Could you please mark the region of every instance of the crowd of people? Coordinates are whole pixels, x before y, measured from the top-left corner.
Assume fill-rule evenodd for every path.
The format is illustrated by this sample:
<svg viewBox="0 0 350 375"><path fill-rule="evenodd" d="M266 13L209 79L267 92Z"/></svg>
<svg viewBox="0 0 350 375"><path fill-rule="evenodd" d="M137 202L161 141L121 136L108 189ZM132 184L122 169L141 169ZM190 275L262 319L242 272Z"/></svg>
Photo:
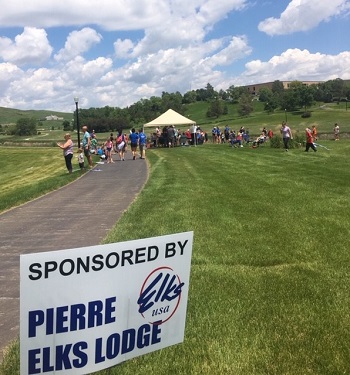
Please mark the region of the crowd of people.
<svg viewBox="0 0 350 375"><path fill-rule="evenodd" d="M102 163L114 163L113 155L118 154L121 161L125 161L125 154L127 151L129 140L133 160L135 161L139 152L139 159L145 159L147 144L147 138L142 128L137 132L134 127L131 131L129 135L120 131L115 138L112 132L105 141L99 142L95 133L94 130L90 133L86 125L82 127L83 137L78 149L77 159L81 171L85 169L85 158L90 169L93 168L93 164L92 155L98 155ZM74 144L69 133L64 134L64 143L57 142L57 146L63 150L63 153L67 170L71 174L73 170L72 162L73 158L73 152Z"/></svg>
<svg viewBox="0 0 350 375"><path fill-rule="evenodd" d="M194 124L186 130L177 129L175 125L164 126L163 128L157 127L155 131L151 135L151 147L165 147L169 148L178 146L202 144L208 142L208 134L199 127Z"/></svg>
<svg viewBox="0 0 350 375"><path fill-rule="evenodd" d="M93 168L92 154L98 155L103 162L110 163L114 163L113 155L118 154L121 161L125 161L125 154L130 142L130 146L133 160L137 158L145 159L147 144L147 137L143 129L136 131L134 127L129 134L119 131L115 138L112 132L103 143L98 141L94 130L90 133L86 125L82 127L83 135L81 145L79 145L77 159L81 170L85 169L85 163L84 159L86 158L89 168ZM164 126L161 130L159 126L151 135L150 147L171 147L187 145L198 145L209 142L208 134L198 126L194 124L185 131L178 130L175 125ZM211 133L211 139L212 143L217 144L227 143L234 147L243 147L243 144L251 144L253 148L258 147L274 136L273 132L270 128L269 132L264 126L260 135L251 141L249 131L242 126L237 132L226 125L222 131L219 126L213 126ZM64 143L56 143L63 151L66 167L69 173L73 172L72 162L74 145L70 134L66 133L64 137ZM316 142L318 138L317 128L314 126L305 128L306 144L305 152L308 152L310 148L315 152L317 151ZM293 138L292 130L284 120L280 129L285 151L289 151L290 142ZM339 141L340 137L340 127L336 122L333 129L334 136L334 140Z"/></svg>

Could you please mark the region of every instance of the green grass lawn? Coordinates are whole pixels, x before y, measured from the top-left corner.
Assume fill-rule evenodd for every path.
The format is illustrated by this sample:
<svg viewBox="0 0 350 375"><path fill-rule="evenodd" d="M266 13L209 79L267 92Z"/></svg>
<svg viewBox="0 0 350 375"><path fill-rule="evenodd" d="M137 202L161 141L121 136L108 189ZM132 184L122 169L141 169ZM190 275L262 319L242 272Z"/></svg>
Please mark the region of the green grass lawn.
<svg viewBox="0 0 350 375"><path fill-rule="evenodd" d="M76 172L71 175L69 175L66 169L62 150L58 148L38 147L0 147L1 172L0 187L0 212L28 201L48 192L56 189L68 183L81 176L76 157L73 160L73 167Z"/></svg>
<svg viewBox="0 0 350 375"><path fill-rule="evenodd" d="M293 132L304 132L306 126L316 125L320 133L332 134L334 125L337 122L340 126L342 132L350 133L350 107L347 111L344 103L317 103L307 110L311 112L311 117L307 118L301 118L302 111L288 112L286 113L282 110L277 110L273 113L269 114L264 110L264 103L257 101L252 102L254 110L248 117L242 117L237 114L238 104L227 104L229 114L221 116L217 119L212 117L208 119L205 115L210 104L206 102L197 102L189 105L185 115L195 121L206 131L211 131L213 126L219 126L223 129L227 123L233 129L238 131L241 126L248 128L252 134L259 135L264 125L267 129L271 129L275 132L279 132L281 124L286 118Z"/></svg>
<svg viewBox="0 0 350 375"><path fill-rule="evenodd" d="M350 254L349 249L350 227L350 141L322 141L330 150L319 148L317 153L294 149L287 152L270 148L268 144L255 149L247 147L233 149L225 145L210 145L148 150L147 155L150 166L150 177L142 192L106 238L105 243L142 238L193 230L194 242L186 330L184 343L131 360L99 374L222 374L249 375L348 374L350 366ZM4 369L3 374L14 374L13 366L7 373Z"/></svg>
<svg viewBox="0 0 350 375"><path fill-rule="evenodd" d="M349 256L350 163L348 158L350 143L328 142L330 150L320 149L316 154L297 149L287 153L270 147L233 149L225 145L208 145L196 148L160 149L147 153L152 165L151 178L139 198L107 238L109 242L194 230L194 245L186 335L184 344L128 362L112 370L111 374L155 373L188 374L345 374L350 367L350 285Z"/></svg>

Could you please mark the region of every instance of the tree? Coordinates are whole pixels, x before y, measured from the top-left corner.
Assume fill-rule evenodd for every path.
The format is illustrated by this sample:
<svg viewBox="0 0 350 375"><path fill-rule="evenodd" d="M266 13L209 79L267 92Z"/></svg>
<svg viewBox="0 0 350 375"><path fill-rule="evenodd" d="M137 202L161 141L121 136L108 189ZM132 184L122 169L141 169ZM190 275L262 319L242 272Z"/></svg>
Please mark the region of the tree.
<svg viewBox="0 0 350 375"><path fill-rule="evenodd" d="M265 103L264 110L268 112L268 113L272 113L278 108L279 104L279 100L277 96L276 95L272 95L272 96L269 100L269 101Z"/></svg>
<svg viewBox="0 0 350 375"><path fill-rule="evenodd" d="M289 111L287 112L298 110L300 101L297 90L290 90L290 89L285 91L281 99L280 106L281 104L281 109L285 110Z"/></svg>
<svg viewBox="0 0 350 375"><path fill-rule="evenodd" d="M313 94L313 90L310 86L306 86L302 85L302 86L298 88L300 101L299 103L301 107L303 107L305 111L309 107L313 104L314 100Z"/></svg>
<svg viewBox="0 0 350 375"><path fill-rule="evenodd" d="M246 93L242 95L241 96L239 100L238 112L240 116L249 116L249 115L253 110L252 99L250 94Z"/></svg>
<svg viewBox="0 0 350 375"><path fill-rule="evenodd" d="M218 98L218 93L215 91L213 86L209 83L208 82L206 87L207 95L207 100L212 100L210 99Z"/></svg>
<svg viewBox="0 0 350 375"><path fill-rule="evenodd" d="M36 128L37 124L37 120L34 118L22 118L17 121L15 130L15 134L21 136L26 136L35 135L37 134L37 130Z"/></svg>
<svg viewBox="0 0 350 375"><path fill-rule="evenodd" d="M269 102L272 97L273 97L273 93L272 90L266 87L264 87L259 90L259 101L264 102Z"/></svg>
<svg viewBox="0 0 350 375"><path fill-rule="evenodd" d="M64 120L62 124L64 132L65 131L71 131L72 129L71 124L68 120Z"/></svg>
<svg viewBox="0 0 350 375"><path fill-rule="evenodd" d="M229 100L234 103L237 103L239 99L245 92L245 91L244 87L236 87L233 85L226 90L228 97Z"/></svg>
<svg viewBox="0 0 350 375"><path fill-rule="evenodd" d="M225 100L229 99L228 98L228 95L227 91L225 91L221 89L220 90L218 94L220 99Z"/></svg>
<svg viewBox="0 0 350 375"><path fill-rule="evenodd" d="M218 97L218 93L214 90L213 86L208 83L205 89L197 89L196 92L196 97L197 101L208 101L219 98Z"/></svg>
<svg viewBox="0 0 350 375"><path fill-rule="evenodd" d="M184 104L188 104L196 102L196 92L193 90L191 90L184 94L183 98L183 102Z"/></svg>
<svg viewBox="0 0 350 375"><path fill-rule="evenodd" d="M177 112L182 112L182 104L183 98L180 92L172 93L163 92L162 95L162 112L164 112L169 109L172 109Z"/></svg>
<svg viewBox="0 0 350 375"><path fill-rule="evenodd" d="M224 110L222 103L220 100L216 99L211 102L206 115L208 116L206 117L215 117L217 118L223 114Z"/></svg>
<svg viewBox="0 0 350 375"><path fill-rule="evenodd" d="M272 85L272 89L271 89L273 93L275 93L279 95L283 94L284 90L284 87L282 82L278 80L275 80Z"/></svg>

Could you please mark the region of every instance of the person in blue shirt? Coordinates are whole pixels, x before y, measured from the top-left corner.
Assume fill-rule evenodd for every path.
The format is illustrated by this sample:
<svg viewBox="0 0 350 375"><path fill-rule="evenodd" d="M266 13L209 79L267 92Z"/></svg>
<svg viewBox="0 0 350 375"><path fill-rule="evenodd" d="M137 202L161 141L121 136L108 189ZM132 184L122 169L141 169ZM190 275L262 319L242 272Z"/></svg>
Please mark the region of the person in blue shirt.
<svg viewBox="0 0 350 375"><path fill-rule="evenodd" d="M82 144L84 152L84 154L86 157L88 161L89 167L92 168L93 166L93 164L90 150L91 148L91 137L89 132L87 126L84 125L82 128L84 134L83 137Z"/></svg>
<svg viewBox="0 0 350 375"><path fill-rule="evenodd" d="M139 136L137 132L136 134L135 128L132 128L129 138L130 140L131 149L133 157L133 160L137 159L136 158L137 144L138 146Z"/></svg>
<svg viewBox="0 0 350 375"><path fill-rule="evenodd" d="M145 159L146 146L147 142L147 138L144 132L143 133L143 129L140 129L139 134L139 143L140 159Z"/></svg>

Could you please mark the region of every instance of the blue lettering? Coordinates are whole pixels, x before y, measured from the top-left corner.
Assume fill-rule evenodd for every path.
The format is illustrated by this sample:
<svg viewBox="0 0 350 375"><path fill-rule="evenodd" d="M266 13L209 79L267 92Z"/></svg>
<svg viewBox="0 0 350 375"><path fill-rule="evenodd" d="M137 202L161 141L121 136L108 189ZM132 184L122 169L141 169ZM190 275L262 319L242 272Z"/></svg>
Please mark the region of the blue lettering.
<svg viewBox="0 0 350 375"><path fill-rule="evenodd" d="M58 307L56 311L57 315L56 320L56 333L61 333L68 332L68 327L63 325L65 324L64 323L68 321L68 316L64 314L67 312L68 312L68 306L60 306L62 307Z"/></svg>
<svg viewBox="0 0 350 375"><path fill-rule="evenodd" d="M46 323L46 334L53 334L54 320L54 310L53 308L49 308L48 310L47 308Z"/></svg>
<svg viewBox="0 0 350 375"><path fill-rule="evenodd" d="M44 322L44 312L41 310L34 310L29 312L28 323L28 337L36 337L36 327L42 325Z"/></svg>
<svg viewBox="0 0 350 375"><path fill-rule="evenodd" d="M106 359L110 360L116 358L119 354L124 354L130 352L135 349L135 346L140 349L160 342L161 340L160 336L161 332L161 321L158 321L153 324L145 324L139 327L137 331L134 329L127 329L120 334L116 333L110 335L105 342L103 338L97 338L95 344L95 363L97 364L106 361Z"/></svg>
<svg viewBox="0 0 350 375"><path fill-rule="evenodd" d="M40 368L37 368L36 365L40 363L40 358L38 358L38 356L40 353L40 349L33 349L28 351L28 371L29 375L40 373Z"/></svg>
<svg viewBox="0 0 350 375"><path fill-rule="evenodd" d="M105 361L105 356L102 356L102 338L98 338L97 340L96 338L95 353L95 363L100 363Z"/></svg>
<svg viewBox="0 0 350 375"><path fill-rule="evenodd" d="M161 332L161 325L162 321L158 321L153 324L152 335L151 343L152 345L160 342L161 340L161 338L159 336Z"/></svg>
<svg viewBox="0 0 350 375"><path fill-rule="evenodd" d="M86 324L85 316L86 310L86 308L84 304L76 304L71 306L71 314L70 327L70 331L75 331L79 329L84 329Z"/></svg>
<svg viewBox="0 0 350 375"><path fill-rule="evenodd" d="M140 305L139 312L142 313L146 311L154 305L154 302L149 302L153 296L156 292L156 290L152 290L156 285L160 279L161 279L163 274L161 272L154 280L144 291L140 296L138 299L137 303Z"/></svg>
<svg viewBox="0 0 350 375"><path fill-rule="evenodd" d="M73 353L77 358L73 360L73 367L76 368L81 368L87 365L88 361L88 357L86 353L83 350L88 348L88 346L86 342L77 342L73 347Z"/></svg>
<svg viewBox="0 0 350 375"><path fill-rule="evenodd" d="M150 325L146 324L139 328L137 336L137 346L140 350L141 349L150 345L150 336L149 332L151 331Z"/></svg>
<svg viewBox="0 0 350 375"><path fill-rule="evenodd" d="M120 335L117 333L110 335L107 340L106 355L108 359L112 359L116 357L119 353L120 349Z"/></svg>
<svg viewBox="0 0 350 375"><path fill-rule="evenodd" d="M165 289L167 283L170 276L171 275L167 274L166 275L161 285L155 298L155 302L158 302L161 297L162 294L164 289Z"/></svg>
<svg viewBox="0 0 350 375"><path fill-rule="evenodd" d="M176 298L181 294L181 290L184 284L183 282L177 285L173 282L177 279L175 275L169 281L170 275L168 272L159 288L158 293L156 286L163 276L163 273L160 273L141 294L137 301L139 305L139 309L138 311L142 314L153 306L155 302L167 300L170 301ZM156 293L156 296L152 302L152 299Z"/></svg>
<svg viewBox="0 0 350 375"><path fill-rule="evenodd" d="M43 367L42 365L43 372L50 372L54 370L54 366L50 364L50 347L47 347L43 348Z"/></svg>
<svg viewBox="0 0 350 375"><path fill-rule="evenodd" d="M134 329L128 329L123 332L122 341L122 347L121 354L124 354L129 352L133 350L135 346L135 339L136 333Z"/></svg>
<svg viewBox="0 0 350 375"><path fill-rule="evenodd" d="M181 283L178 285L172 285L174 281L176 278L176 276L174 275L171 280L166 289L161 299L162 303L165 300L170 301L178 297L181 292L181 289L184 284L185 283Z"/></svg>
<svg viewBox="0 0 350 375"><path fill-rule="evenodd" d="M88 349L88 344L85 342L79 342L74 344L60 345L53 347L47 347L30 350L28 352L28 373L29 375L41 373L61 371L62 370L68 370L73 368L83 368L88 362L88 357L84 350Z"/></svg>
<svg viewBox="0 0 350 375"><path fill-rule="evenodd" d="M88 328L99 326L103 324L103 314L102 316L103 305L102 301L96 300L98 301L93 301L89 303L88 310L89 308L88 323Z"/></svg>
<svg viewBox="0 0 350 375"><path fill-rule="evenodd" d="M72 345L73 344L70 344L66 345L62 345L56 346L56 351L55 370L58 371L62 370L63 368L65 369L69 369L73 368L70 362L69 356Z"/></svg>
<svg viewBox="0 0 350 375"><path fill-rule="evenodd" d="M116 297L106 298L105 316L105 324L107 324L115 322L116 319L115 316L112 316L112 313L114 313L116 309L113 305L116 301Z"/></svg>

